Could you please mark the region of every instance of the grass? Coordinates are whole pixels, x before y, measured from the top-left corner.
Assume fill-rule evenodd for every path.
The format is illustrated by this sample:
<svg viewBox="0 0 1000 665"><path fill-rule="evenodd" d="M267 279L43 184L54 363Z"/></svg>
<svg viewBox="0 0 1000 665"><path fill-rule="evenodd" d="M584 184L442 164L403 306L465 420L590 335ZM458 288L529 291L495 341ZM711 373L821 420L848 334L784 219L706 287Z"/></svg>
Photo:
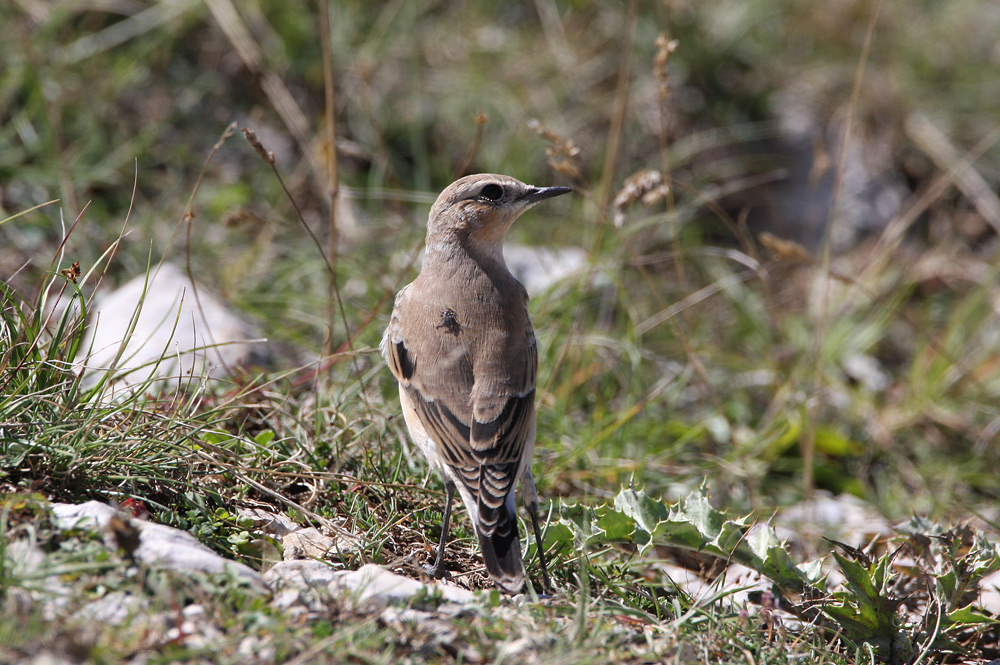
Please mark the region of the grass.
<svg viewBox="0 0 1000 665"><path fill-rule="evenodd" d="M326 250L324 88L315 7L244 2L231 17L224 2L166 4L114 14L28 1L0 9L5 70L0 83L0 265L3 275L0 326L0 604L0 660L18 661L42 649L89 661L287 662L293 659L431 662L944 662L996 658L996 623L979 616L967 593L996 563L996 553L966 521L996 538L998 389L997 270L988 196L958 176L965 164L995 192L999 163L985 67L997 17L974 1L919 9L886 0L880 11L854 2L675 7L538 1L502 9L473 1L460 12L440 2L329 6L341 192L335 277L344 315L332 309ZM586 247L590 268L533 298L532 313L540 339L538 486L553 514L546 537L559 590L551 599L514 605L487 597L467 613L428 624L361 611L337 600L297 616L222 580L163 579L107 550L94 533L56 533L48 522L47 500L143 501L156 521L189 530L214 549L261 569L277 546L238 515L238 507L263 505L303 523L350 530L365 546L338 566L373 561L412 575L439 535L442 488L406 440L391 379L374 352L395 291L412 276L427 205L465 162L469 171L503 171L537 184L572 184L576 193L524 218L511 239L536 245ZM86 356L81 319L100 283L147 271L151 245L265 324L269 335L317 359L329 334L332 353L307 366L233 377L214 387L102 402L102 386L83 385L74 363ZM886 232L831 257L751 230L754 195L782 173L774 168L775 100L794 81L807 81L834 134L839 113L906 178L911 195ZM856 553L805 534L769 552L739 521L807 500L818 492L856 495L895 523L920 515L932 520ZM692 549L768 571L782 611L763 598L741 607L726 602L733 590L695 598L673 584L665 565L682 556L672 547ZM54 619L41 608L40 575L13 564L24 543L39 545L70 598ZM102 630L80 613L86 602L119 591L138 598L142 610L119 630ZM482 584L470 531L459 518L450 552L460 584ZM211 146L234 117L274 153L274 170L237 133ZM809 591L790 568L819 558L832 581ZM929 150L927 132L912 132L916 116L929 117L953 151ZM256 63L233 45L241 22L262 52ZM212 620L188 619L204 640L182 636L183 611L194 604ZM695 501L704 482L715 508L672 514ZM875 29L863 79L856 72L868 25ZM708 583L718 579L710 559L699 559Z"/></svg>

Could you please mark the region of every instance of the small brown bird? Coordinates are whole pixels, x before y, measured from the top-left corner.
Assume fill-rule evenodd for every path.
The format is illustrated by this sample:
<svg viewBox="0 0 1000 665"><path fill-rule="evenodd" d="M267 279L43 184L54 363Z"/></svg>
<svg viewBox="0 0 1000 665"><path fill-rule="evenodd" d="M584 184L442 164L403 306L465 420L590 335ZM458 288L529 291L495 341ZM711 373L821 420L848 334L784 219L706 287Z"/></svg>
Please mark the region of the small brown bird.
<svg viewBox="0 0 1000 665"><path fill-rule="evenodd" d="M503 242L508 229L522 213L540 201L572 191L566 187L536 188L504 175L484 174L463 177L443 190L429 214L424 261L418 277L396 295L394 310L379 348L400 385L400 401L410 436L432 465L443 472L447 493L442 532L435 562L428 572L437 578L445 574L444 553L449 531L452 504L456 487L470 515L490 577L502 589L513 594L522 589L525 575L516 517L515 482L523 479L524 501L532 521L545 588L550 589L538 519L538 501L530 466L537 431L534 404L538 358L536 341L528 310L528 296L523 286L510 274L503 256Z"/></svg>

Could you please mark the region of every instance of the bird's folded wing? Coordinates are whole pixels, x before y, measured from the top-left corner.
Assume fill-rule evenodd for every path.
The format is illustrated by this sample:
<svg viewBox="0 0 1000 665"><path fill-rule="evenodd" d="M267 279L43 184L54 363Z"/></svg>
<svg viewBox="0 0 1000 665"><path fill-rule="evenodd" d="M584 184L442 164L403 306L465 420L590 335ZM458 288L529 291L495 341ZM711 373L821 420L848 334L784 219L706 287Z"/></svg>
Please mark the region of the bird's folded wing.
<svg viewBox="0 0 1000 665"><path fill-rule="evenodd" d="M382 341L381 349L388 366L411 400L415 411L430 438L435 442L442 460L469 477L468 488L478 493L478 480L473 478L473 468L481 464L473 457L471 446L472 411L469 399L473 383L471 364L460 346L456 346L453 353L444 358L419 340L408 340L395 311Z"/></svg>
<svg viewBox="0 0 1000 665"><path fill-rule="evenodd" d="M437 445L440 457L455 473L456 477L477 501L477 511L480 530L486 535L491 535L503 516L501 509L516 479L521 459L534 416L534 391L526 395L509 398L506 406L494 420L483 424L473 417L471 426L457 416L446 400L431 400L421 392L412 380L406 390L425 429Z"/></svg>
<svg viewBox="0 0 1000 665"><path fill-rule="evenodd" d="M534 389L526 394L510 396L500 413L490 422L481 422L474 416L471 431L471 446L474 456L482 463L479 481L478 512L480 527L485 533L491 533L501 520L502 514L501 510L512 486L516 482L521 460L534 420Z"/></svg>
<svg viewBox="0 0 1000 665"><path fill-rule="evenodd" d="M490 535L502 516L499 511L517 478L517 473L534 420L534 389L537 355L533 334L529 333L521 358L523 369L502 381L485 381L485 390L480 377L473 377L470 359L457 345L447 357L421 358L417 344L408 344L402 329L394 315L382 343L382 351L391 370L410 398L420 422L437 447L440 458L455 472L455 476L477 501L480 527Z"/></svg>

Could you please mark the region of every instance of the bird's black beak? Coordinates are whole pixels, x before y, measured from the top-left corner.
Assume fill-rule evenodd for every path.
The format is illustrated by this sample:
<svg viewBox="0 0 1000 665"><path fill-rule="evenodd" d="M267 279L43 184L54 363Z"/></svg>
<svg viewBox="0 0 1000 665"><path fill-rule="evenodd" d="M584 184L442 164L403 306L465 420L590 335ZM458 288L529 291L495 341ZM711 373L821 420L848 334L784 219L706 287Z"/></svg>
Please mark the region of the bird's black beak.
<svg viewBox="0 0 1000 665"><path fill-rule="evenodd" d="M555 187L546 187L542 188L534 187L530 187L521 198L520 200L528 203L536 203L542 200L565 194L571 192L572 188L557 186Z"/></svg>

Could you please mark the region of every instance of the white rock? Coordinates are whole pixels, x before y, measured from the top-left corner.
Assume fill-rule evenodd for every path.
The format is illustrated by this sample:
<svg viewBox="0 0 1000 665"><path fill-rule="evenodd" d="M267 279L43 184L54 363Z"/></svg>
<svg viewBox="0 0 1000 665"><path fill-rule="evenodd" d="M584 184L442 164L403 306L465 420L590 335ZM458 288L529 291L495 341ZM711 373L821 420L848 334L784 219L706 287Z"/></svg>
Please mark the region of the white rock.
<svg viewBox="0 0 1000 665"><path fill-rule="evenodd" d="M291 560L278 562L263 575L264 580L274 592L270 605L280 610L289 618L306 614L324 612L332 600L329 586L334 580L338 570L325 562L313 560Z"/></svg>
<svg viewBox="0 0 1000 665"><path fill-rule="evenodd" d="M512 274L524 285L529 294L533 296L543 292L556 283L566 278L581 273L587 266L588 253L584 250L576 247L567 247L553 248L526 246L509 243L504 246L504 257Z"/></svg>
<svg viewBox="0 0 1000 665"><path fill-rule="evenodd" d="M26 541L19 540L7 544L3 554L3 565L8 571L8 575L11 579L44 580L35 584L28 590L24 590L14 595L14 601L18 606L27 608L33 606L35 601L41 601L42 613L46 620L54 620L72 600L72 590L54 571L50 572L48 558L43 550Z"/></svg>
<svg viewBox="0 0 1000 665"><path fill-rule="evenodd" d="M281 590L290 587L300 589L325 588L333 582L336 578L338 571L322 561L310 560L288 560L277 563L262 575L264 580L272 589Z"/></svg>
<svg viewBox="0 0 1000 665"><path fill-rule="evenodd" d="M869 391L875 393L882 393L890 386L890 379L878 360L872 356L859 353L848 353L842 358L841 365L844 372L847 376L856 381Z"/></svg>
<svg viewBox="0 0 1000 665"><path fill-rule="evenodd" d="M194 284L183 270L169 263L151 270L147 283L146 274L136 277L110 294L98 294L91 308L84 346L91 353L82 363L85 368L84 385L93 386L105 372L113 367L118 378L112 387L115 391L142 386L155 378L154 390L168 390L189 382L222 378L232 368L239 365L268 364L269 352L256 327L237 315L227 303L204 286ZM128 335L132 320L138 310L134 330Z"/></svg>
<svg viewBox="0 0 1000 665"><path fill-rule="evenodd" d="M405 623L416 624L423 624L433 619L435 615L431 612L424 611L411 608L387 607L380 615L381 619L389 625L397 625Z"/></svg>
<svg viewBox="0 0 1000 665"><path fill-rule="evenodd" d="M408 608L390 607L385 608L380 615L380 619L385 625L393 628L401 634L407 636L407 646L418 652L426 652L440 646L447 645L456 649L461 649L458 630L452 622L441 618L433 612L429 612ZM470 657L463 653L463 659Z"/></svg>
<svg viewBox="0 0 1000 665"><path fill-rule="evenodd" d="M274 637L265 634L263 635L251 635L242 639L237 649L238 654L247 658L245 662L252 663L265 663L274 662L276 650L273 643Z"/></svg>
<svg viewBox="0 0 1000 665"><path fill-rule="evenodd" d="M843 494L836 496L824 491L815 491L811 501L779 509L773 524L778 535L782 540L800 538L803 533L818 534L856 546L861 546L875 536L888 536L895 532L886 520L874 507L853 495Z"/></svg>
<svg viewBox="0 0 1000 665"><path fill-rule="evenodd" d="M497 649L497 660L503 662L515 662L530 665L542 662L538 651L547 650L550 641L541 634L531 637L522 637L506 643L500 644Z"/></svg>
<svg viewBox="0 0 1000 665"><path fill-rule="evenodd" d="M475 595L470 591L441 582L428 584L393 573L375 564L367 564L355 571L345 571L337 573L335 580L330 584L331 591L341 595L348 594L359 604L373 602L379 605L400 602L407 602L415 597L438 598L445 602L463 605L474 601Z"/></svg>
<svg viewBox="0 0 1000 665"><path fill-rule="evenodd" d="M274 595L271 601L271 606L283 611L286 611L297 606L305 606L308 602L298 590L294 589L286 589L283 591L279 592Z"/></svg>
<svg viewBox="0 0 1000 665"><path fill-rule="evenodd" d="M20 662L32 665L75 665L76 661L66 656L56 654L50 651L45 650L26 660Z"/></svg>
<svg viewBox="0 0 1000 665"><path fill-rule="evenodd" d="M316 527L308 527L291 532L282 538L283 557L286 561L291 560L309 558L324 559L330 552L335 552L336 544L333 538L322 534Z"/></svg>
<svg viewBox="0 0 1000 665"><path fill-rule="evenodd" d="M148 564L159 565L182 573L194 571L211 574L230 574L250 584L258 590L263 591L265 587L260 575L247 566L224 558L200 543L189 533L164 525L128 518L111 506L95 501L90 501L79 505L56 503L52 505L56 526L62 530L74 528L95 528L105 531L105 542L114 547L114 539L107 531L110 520L115 516L129 520L130 524L139 531L139 545L133 553L136 559Z"/></svg>
<svg viewBox="0 0 1000 665"><path fill-rule="evenodd" d="M983 609L993 616L1000 615L1000 570L986 576L981 580L980 585L981 590L979 602Z"/></svg>
<svg viewBox="0 0 1000 665"><path fill-rule="evenodd" d="M33 577L42 568L46 561L46 556L43 550L27 541L17 540L7 544L3 551L4 559L4 566L7 570L9 576L13 579L28 577Z"/></svg>
<svg viewBox="0 0 1000 665"><path fill-rule="evenodd" d="M195 620L203 620L207 615L205 608L200 604L194 603L196 604L191 604L182 609L182 613L185 618Z"/></svg>
<svg viewBox="0 0 1000 665"><path fill-rule="evenodd" d="M342 553L354 552L360 549L360 542L346 535L335 539L324 534L315 527L307 527L298 529L282 537L283 555L284 561L307 558L328 559Z"/></svg>
<svg viewBox="0 0 1000 665"><path fill-rule="evenodd" d="M264 533L280 537L282 537L303 527L284 515L261 509L253 508L237 508L238 515L252 519L254 523L254 528L261 529Z"/></svg>

